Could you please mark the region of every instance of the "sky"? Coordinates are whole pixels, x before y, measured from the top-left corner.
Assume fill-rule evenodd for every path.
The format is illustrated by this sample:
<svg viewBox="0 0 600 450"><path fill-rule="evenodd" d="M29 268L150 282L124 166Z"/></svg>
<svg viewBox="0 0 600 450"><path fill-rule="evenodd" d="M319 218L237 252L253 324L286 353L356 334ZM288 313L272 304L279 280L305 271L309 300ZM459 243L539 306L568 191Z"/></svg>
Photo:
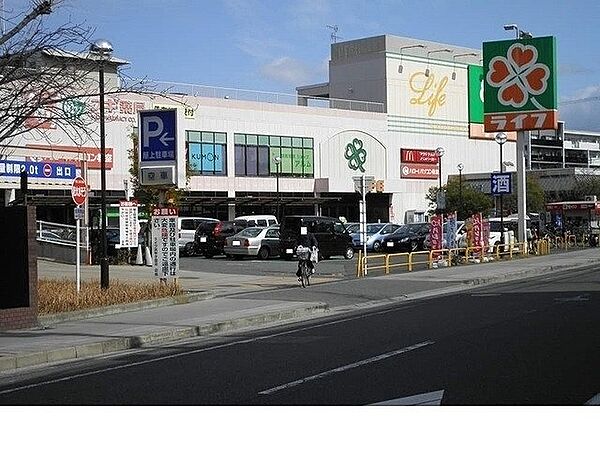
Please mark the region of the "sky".
<svg viewBox="0 0 600 450"><path fill-rule="evenodd" d="M296 86L327 81L332 30L326 25L336 25L340 41L387 34L480 49L483 42L513 38L514 32L504 32L503 24L515 23L535 36L555 36L557 40L559 102L599 97L591 101L561 105L558 118L567 122L567 129L600 132L600 1L596 0L502 0L296 0L61 0L61 4L47 19L49 25L70 22L84 23L95 30L94 37L107 39L113 44L115 56L131 61L125 75L135 78L294 94ZM3 0L8 15L24 10L31 0Z"/></svg>

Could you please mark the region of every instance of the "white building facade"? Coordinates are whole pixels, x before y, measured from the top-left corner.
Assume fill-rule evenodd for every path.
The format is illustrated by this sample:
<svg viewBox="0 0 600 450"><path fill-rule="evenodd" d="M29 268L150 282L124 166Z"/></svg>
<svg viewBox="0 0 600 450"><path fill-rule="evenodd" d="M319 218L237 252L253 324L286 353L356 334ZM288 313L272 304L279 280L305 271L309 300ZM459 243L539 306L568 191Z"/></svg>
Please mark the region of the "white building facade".
<svg viewBox="0 0 600 450"><path fill-rule="evenodd" d="M184 110L185 143L180 144L180 157L186 158L187 183L181 203L182 214L209 216L225 219L244 214L274 213L280 204L282 214L317 214L346 217L350 222L358 219L358 195L354 190L353 177L365 175L374 177L379 191L368 195L368 221L424 221L429 206L425 197L430 187L437 186L440 166L442 184L464 164L464 174L500 170L499 149L492 136L483 133L480 50L385 35L333 44L327 83L298 88L298 97L272 99L266 94L257 95L259 101L248 99L249 93L187 86L181 95L125 94L106 97L107 192L111 204L123 199L131 165L132 136L137 130L137 112L146 109L174 107ZM31 132L11 142L10 160L62 161L76 159L78 171L84 171L91 190L90 209L98 205L100 188L99 139L97 133L75 141L50 123L43 133ZM30 179L41 211L45 208L55 221L64 210L63 222L71 221L70 183L66 180ZM18 178L0 172L0 186L9 202L18 188ZM504 160L515 160L515 145L511 135L504 149ZM433 152L440 147L445 150L440 164ZM98 100L87 104L90 112L97 113Z"/></svg>

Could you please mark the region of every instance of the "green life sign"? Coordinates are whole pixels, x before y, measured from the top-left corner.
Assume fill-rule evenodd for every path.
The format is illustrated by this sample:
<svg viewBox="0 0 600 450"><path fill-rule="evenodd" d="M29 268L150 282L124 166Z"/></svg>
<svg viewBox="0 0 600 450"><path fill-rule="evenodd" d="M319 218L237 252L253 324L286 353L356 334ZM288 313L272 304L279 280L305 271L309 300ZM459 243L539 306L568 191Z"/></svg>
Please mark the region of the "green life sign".
<svg viewBox="0 0 600 450"><path fill-rule="evenodd" d="M483 43L485 79L484 100L484 123L486 132L507 131L514 131L557 128L557 97L556 52L555 38L551 36L537 38L488 42Z"/></svg>
<svg viewBox="0 0 600 450"><path fill-rule="evenodd" d="M347 161L348 159L348 166L351 170L365 172L364 165L366 161L367 153L363 147L363 143L360 139L354 138L351 142L347 144L345 149L344 156Z"/></svg>
<svg viewBox="0 0 600 450"><path fill-rule="evenodd" d="M484 97L483 93L484 73L482 66L472 65L468 65L468 87L469 109L469 122L482 124L484 121Z"/></svg>

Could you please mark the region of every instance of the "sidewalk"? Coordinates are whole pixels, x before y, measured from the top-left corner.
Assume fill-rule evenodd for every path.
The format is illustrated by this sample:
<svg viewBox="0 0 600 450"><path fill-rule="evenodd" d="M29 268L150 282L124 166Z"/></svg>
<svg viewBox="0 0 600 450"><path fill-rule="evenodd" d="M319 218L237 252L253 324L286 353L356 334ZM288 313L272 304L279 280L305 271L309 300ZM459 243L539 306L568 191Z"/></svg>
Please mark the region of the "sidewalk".
<svg viewBox="0 0 600 450"><path fill-rule="evenodd" d="M226 286L229 275L213 274L203 286L216 286L218 296L188 303L120 313L53 324L44 329L10 331L0 332L0 372L17 368L92 356L197 336L203 336L234 330L317 317L328 312L345 312L353 307L360 308L374 307L395 301L424 298L472 289L480 284L503 282L542 274L600 263L600 248L596 248L553 255L516 260L394 274L383 277L368 277L364 279L348 279L340 283L324 284L324 291L336 291L352 300L342 305L335 304L335 295L319 294L319 301L311 301L307 296L312 289L304 290L290 283L289 277L253 276L240 283L240 276L236 276L236 287ZM127 271L119 271L119 277L127 276ZM396 296L384 294L386 288ZM195 279L200 274L194 272ZM315 286L314 294L320 286Z"/></svg>

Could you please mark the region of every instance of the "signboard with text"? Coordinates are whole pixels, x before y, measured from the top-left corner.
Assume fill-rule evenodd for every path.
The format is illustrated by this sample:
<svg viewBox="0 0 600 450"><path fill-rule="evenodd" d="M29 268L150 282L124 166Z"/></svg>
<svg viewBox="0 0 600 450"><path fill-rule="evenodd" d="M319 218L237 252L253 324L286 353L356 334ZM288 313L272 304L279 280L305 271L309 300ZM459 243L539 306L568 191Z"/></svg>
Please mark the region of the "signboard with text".
<svg viewBox="0 0 600 450"><path fill-rule="evenodd" d="M551 36L527 39L484 42L483 47L485 79L484 100L484 123L486 132L557 129L557 103L556 50L555 38Z"/></svg>
<svg viewBox="0 0 600 450"><path fill-rule="evenodd" d="M20 177L21 172L25 171L30 178L40 178L70 180L74 179L77 175L75 165L71 164L48 163L27 161L7 160L0 160L0 176L16 177Z"/></svg>
<svg viewBox="0 0 600 450"><path fill-rule="evenodd" d="M155 276L162 279L177 277L179 266L178 225L178 212L177 208L154 208L152 212L152 218L151 222L152 232L152 240L151 244L153 263L153 268Z"/></svg>
<svg viewBox="0 0 600 450"><path fill-rule="evenodd" d="M447 215L447 227L446 236L447 248L451 249L456 247L457 222L457 218L456 211Z"/></svg>
<svg viewBox="0 0 600 450"><path fill-rule="evenodd" d="M511 172L506 172L502 173L491 173L491 191L492 195L501 195L505 194L510 195L512 191L511 190L512 183L511 182Z"/></svg>
<svg viewBox="0 0 600 450"><path fill-rule="evenodd" d="M430 250L438 250L442 249L443 234L442 225L442 215L435 215L431 217L430 228Z"/></svg>
<svg viewBox="0 0 600 450"><path fill-rule="evenodd" d="M401 149L401 162L406 163L412 163L425 164L438 165L438 156L434 150L404 149Z"/></svg>
<svg viewBox="0 0 600 450"><path fill-rule="evenodd" d="M120 247L125 248L133 248L138 247L138 205L136 201L119 201L119 218L120 240Z"/></svg>
<svg viewBox="0 0 600 450"><path fill-rule="evenodd" d="M80 159L84 159L87 164L87 169L101 169L101 153L99 148L93 147L59 146L53 145L51 150L61 153L73 154L72 156L64 154L59 156L55 155L48 155L46 151L41 154L44 156L31 156L27 157L27 161L44 162L68 162L73 164L80 169L81 163ZM113 168L113 148L105 148L105 166L108 171ZM48 146L32 144L27 144L27 148L47 150Z"/></svg>

